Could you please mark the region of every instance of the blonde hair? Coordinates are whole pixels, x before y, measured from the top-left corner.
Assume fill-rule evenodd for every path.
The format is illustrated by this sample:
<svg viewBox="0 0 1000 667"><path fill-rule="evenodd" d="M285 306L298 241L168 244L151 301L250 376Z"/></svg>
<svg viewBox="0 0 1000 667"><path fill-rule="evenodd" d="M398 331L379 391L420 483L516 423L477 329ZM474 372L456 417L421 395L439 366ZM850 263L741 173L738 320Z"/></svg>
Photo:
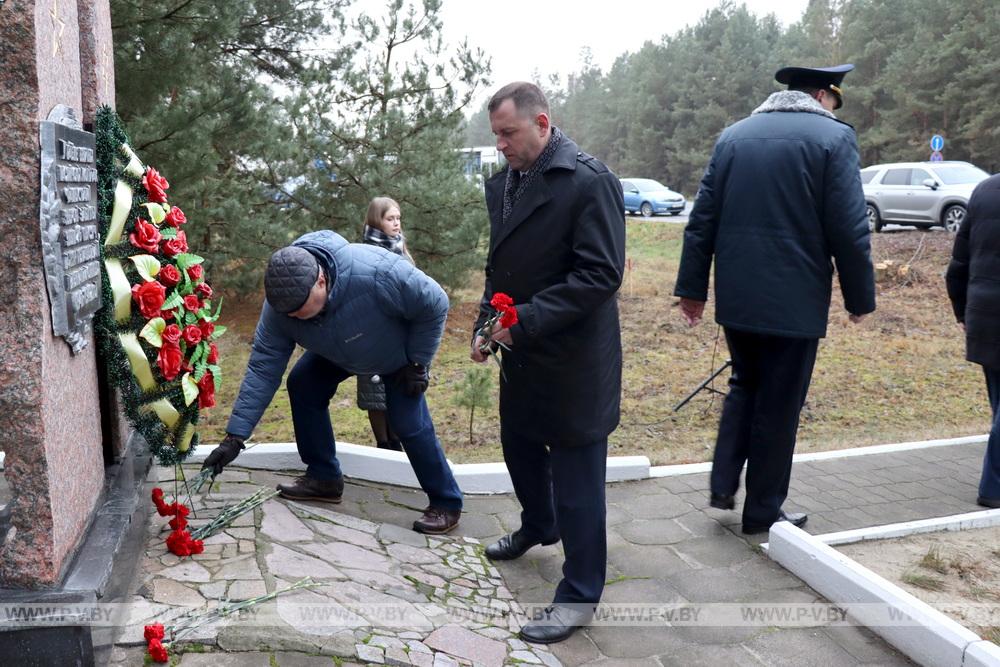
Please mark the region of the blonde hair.
<svg viewBox="0 0 1000 667"><path fill-rule="evenodd" d="M382 230L382 220L386 212L393 207L401 211L401 208L397 202L391 198L386 196L380 196L374 198L370 203L365 218L365 224L375 229Z"/></svg>
<svg viewBox="0 0 1000 667"><path fill-rule="evenodd" d="M401 208L395 200L386 196L379 196L372 199L367 210L365 217L365 226L382 231L382 220L384 216L391 208L395 208L401 212ZM403 256L415 265L415 261L409 251L404 236L404 240L401 245Z"/></svg>

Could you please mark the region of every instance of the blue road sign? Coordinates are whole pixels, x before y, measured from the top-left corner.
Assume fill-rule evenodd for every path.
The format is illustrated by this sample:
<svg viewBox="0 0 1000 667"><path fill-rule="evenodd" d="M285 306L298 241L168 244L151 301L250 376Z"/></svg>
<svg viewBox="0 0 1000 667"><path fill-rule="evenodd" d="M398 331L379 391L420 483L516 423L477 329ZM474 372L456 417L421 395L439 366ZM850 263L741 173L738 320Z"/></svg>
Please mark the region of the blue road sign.
<svg viewBox="0 0 1000 667"><path fill-rule="evenodd" d="M936 152L940 152L943 148L944 144L944 138L940 135L936 134L932 136L930 142L930 146L932 150Z"/></svg>
<svg viewBox="0 0 1000 667"><path fill-rule="evenodd" d="M943 156L941 152L936 150L930 154L930 162L939 162L943 161Z"/></svg>

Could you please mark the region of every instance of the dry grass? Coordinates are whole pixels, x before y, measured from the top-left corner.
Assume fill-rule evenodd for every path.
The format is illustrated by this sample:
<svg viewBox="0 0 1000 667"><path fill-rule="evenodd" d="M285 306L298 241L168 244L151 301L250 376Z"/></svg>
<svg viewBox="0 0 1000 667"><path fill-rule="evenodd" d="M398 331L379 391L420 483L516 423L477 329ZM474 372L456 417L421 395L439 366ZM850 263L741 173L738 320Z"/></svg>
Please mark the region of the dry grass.
<svg viewBox="0 0 1000 667"><path fill-rule="evenodd" d="M926 590L939 592L945 590L946 586L945 582L935 577L912 572L903 574L902 581L913 586Z"/></svg>
<svg viewBox="0 0 1000 667"><path fill-rule="evenodd" d="M947 574L949 570L947 561L941 557L939 548L935 547L931 547L925 555L921 559L918 565L923 568L932 570L941 574Z"/></svg>
<svg viewBox="0 0 1000 667"><path fill-rule="evenodd" d="M828 336L821 344L810 393L801 421L798 451L816 451L874 444L983 433L989 426L989 410L979 368L964 361L963 337L951 314L942 278L950 253L952 236L941 232L900 231L873 236L873 253L876 260L890 259L910 267L904 279L895 278L878 286L878 311L859 325L849 325L836 288ZM713 303L710 299L704 323L691 330L683 325L672 296L684 226L656 221L629 221L628 228L629 269L620 295L624 357L622 426L610 437L612 454L646 454L655 465L710 460L721 404L720 398L704 391L676 414L672 408L727 358L725 343L713 321ZM471 275L468 288L452 295L452 308L446 333L433 369L434 380L428 397L439 435L452 461L461 462L501 460L496 410L476 410L474 444L468 444L468 411L452 403L453 389L469 367L467 346L482 282L481 275ZM216 408L205 415L202 432L206 443L220 438L242 374L259 308L259 294L242 300L227 297L222 319L232 328L221 342L225 379ZM332 402L337 437L360 444L372 442L366 415L354 407L354 381L347 381ZM287 396L282 388L255 433L257 441L292 441ZM726 372L714 385L725 390Z"/></svg>

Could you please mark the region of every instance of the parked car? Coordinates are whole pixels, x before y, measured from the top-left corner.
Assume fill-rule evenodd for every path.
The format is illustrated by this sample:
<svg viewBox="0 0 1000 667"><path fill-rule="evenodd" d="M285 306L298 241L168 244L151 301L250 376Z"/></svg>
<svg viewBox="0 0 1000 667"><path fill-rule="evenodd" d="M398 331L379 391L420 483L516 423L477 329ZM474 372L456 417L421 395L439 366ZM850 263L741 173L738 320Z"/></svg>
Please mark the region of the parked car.
<svg viewBox="0 0 1000 667"><path fill-rule="evenodd" d="M975 186L990 175L970 163L959 161L911 162L876 165L860 170L866 202L869 227L872 232L880 232L886 223L909 225L924 228L942 226L951 233L957 232L965 217L968 200Z"/></svg>
<svg viewBox="0 0 1000 667"><path fill-rule="evenodd" d="M681 194L671 190L655 180L642 178L627 178L621 180L624 197L625 209L628 214L639 212L645 217L650 217L655 214L666 213L676 216L684 210L686 202Z"/></svg>

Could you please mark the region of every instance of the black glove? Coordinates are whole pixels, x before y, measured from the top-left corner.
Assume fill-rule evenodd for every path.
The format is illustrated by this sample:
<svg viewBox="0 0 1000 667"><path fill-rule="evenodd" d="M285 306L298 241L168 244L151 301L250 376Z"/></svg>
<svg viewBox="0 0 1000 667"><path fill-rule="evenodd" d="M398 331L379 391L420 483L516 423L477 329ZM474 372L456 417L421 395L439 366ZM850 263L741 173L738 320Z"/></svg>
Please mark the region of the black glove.
<svg viewBox="0 0 1000 667"><path fill-rule="evenodd" d="M226 438L204 460L202 468L213 468L212 478L213 478L221 473L224 467L236 459L240 452L245 447L243 439L227 434Z"/></svg>
<svg viewBox="0 0 1000 667"><path fill-rule="evenodd" d="M395 373L396 380L403 388L405 395L412 397L416 397L425 392L428 387L429 381L429 377L427 369L422 365L414 363L410 363Z"/></svg>

